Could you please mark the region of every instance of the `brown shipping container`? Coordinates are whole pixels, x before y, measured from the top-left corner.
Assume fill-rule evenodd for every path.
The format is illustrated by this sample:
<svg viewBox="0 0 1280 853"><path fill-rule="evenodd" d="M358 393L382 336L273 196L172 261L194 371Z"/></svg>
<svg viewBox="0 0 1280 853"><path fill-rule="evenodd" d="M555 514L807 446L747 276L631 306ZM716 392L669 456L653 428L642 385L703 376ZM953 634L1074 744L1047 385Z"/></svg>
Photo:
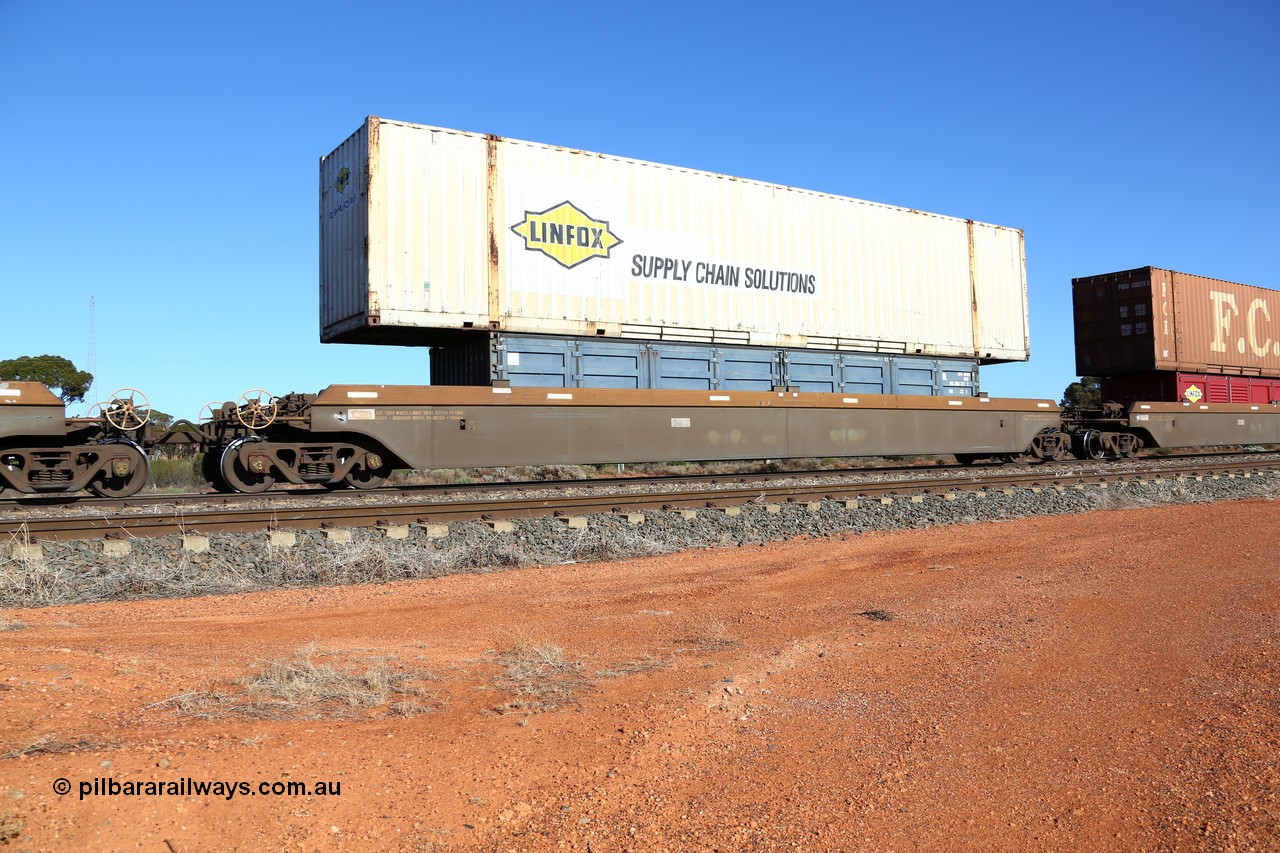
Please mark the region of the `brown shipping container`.
<svg viewBox="0 0 1280 853"><path fill-rule="evenodd" d="M1084 376L1102 376L1161 371L1280 377L1280 291L1150 267L1138 269L1073 279L1073 295L1077 374Z"/></svg>

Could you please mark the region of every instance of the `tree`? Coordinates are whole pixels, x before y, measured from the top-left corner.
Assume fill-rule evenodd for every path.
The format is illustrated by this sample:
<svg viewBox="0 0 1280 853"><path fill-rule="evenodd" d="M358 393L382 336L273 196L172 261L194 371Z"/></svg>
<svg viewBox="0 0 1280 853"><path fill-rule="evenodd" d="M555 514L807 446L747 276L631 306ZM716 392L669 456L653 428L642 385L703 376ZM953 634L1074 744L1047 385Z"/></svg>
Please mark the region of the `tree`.
<svg viewBox="0 0 1280 853"><path fill-rule="evenodd" d="M1064 391L1061 405L1081 409L1101 409L1101 400L1100 381L1099 377L1082 376L1079 381L1070 383Z"/></svg>
<svg viewBox="0 0 1280 853"><path fill-rule="evenodd" d="M71 361L62 357L48 354L35 357L24 356L0 362L0 380L39 382L45 385L61 397L64 403L81 402L94 379L91 373L78 370Z"/></svg>

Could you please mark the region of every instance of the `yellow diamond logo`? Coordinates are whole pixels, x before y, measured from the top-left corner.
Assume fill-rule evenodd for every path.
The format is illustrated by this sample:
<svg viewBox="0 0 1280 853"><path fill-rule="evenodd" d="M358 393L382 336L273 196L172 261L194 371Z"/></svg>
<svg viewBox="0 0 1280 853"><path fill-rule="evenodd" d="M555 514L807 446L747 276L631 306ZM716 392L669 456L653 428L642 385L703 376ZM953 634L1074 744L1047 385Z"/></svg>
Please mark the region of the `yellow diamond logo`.
<svg viewBox="0 0 1280 853"><path fill-rule="evenodd" d="M527 250L543 253L567 268L572 268L594 257L608 257L611 249L623 241L609 230L609 222L596 220L567 200L542 212L525 211L524 220L511 227L512 231L523 238Z"/></svg>
<svg viewBox="0 0 1280 853"><path fill-rule="evenodd" d="M1184 392L1184 398L1193 403L1198 403L1203 397L1203 392L1199 387L1193 384L1188 387Z"/></svg>

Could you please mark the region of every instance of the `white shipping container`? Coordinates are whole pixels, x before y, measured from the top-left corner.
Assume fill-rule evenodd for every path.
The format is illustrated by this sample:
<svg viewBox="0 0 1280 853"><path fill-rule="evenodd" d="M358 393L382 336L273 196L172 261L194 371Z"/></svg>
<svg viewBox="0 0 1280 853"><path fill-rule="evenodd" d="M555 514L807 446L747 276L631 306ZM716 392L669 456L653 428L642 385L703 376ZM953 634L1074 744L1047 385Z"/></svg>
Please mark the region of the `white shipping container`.
<svg viewBox="0 0 1280 853"><path fill-rule="evenodd" d="M1024 244L1021 230L777 185L581 151L370 117L360 129L321 162L321 341L437 345L456 338L460 329L888 352L974 358L986 362L1025 360L1029 354Z"/></svg>

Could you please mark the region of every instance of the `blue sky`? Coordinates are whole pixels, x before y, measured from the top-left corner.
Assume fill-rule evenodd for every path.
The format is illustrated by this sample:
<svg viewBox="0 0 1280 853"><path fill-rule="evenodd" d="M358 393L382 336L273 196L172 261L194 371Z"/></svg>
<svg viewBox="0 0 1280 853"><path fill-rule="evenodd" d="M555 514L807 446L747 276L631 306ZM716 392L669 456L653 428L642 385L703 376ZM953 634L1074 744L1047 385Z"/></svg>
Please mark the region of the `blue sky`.
<svg viewBox="0 0 1280 853"><path fill-rule="evenodd" d="M317 161L355 130L367 114L574 147L753 178L1022 228L1026 231L1032 362L984 369L983 386L994 396L1057 396L1073 377L1069 279L1148 264L1280 289L1280 5L1273 0L1106 3L475 3L30 3L0 0L4 204L0 204L0 287L6 307L0 358L53 352L87 366L90 296L96 299L97 392L134 385L166 412L190 418L209 400L233 399L249 388L312 392L332 382L426 383L426 350L318 343Z"/></svg>

